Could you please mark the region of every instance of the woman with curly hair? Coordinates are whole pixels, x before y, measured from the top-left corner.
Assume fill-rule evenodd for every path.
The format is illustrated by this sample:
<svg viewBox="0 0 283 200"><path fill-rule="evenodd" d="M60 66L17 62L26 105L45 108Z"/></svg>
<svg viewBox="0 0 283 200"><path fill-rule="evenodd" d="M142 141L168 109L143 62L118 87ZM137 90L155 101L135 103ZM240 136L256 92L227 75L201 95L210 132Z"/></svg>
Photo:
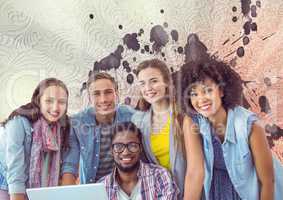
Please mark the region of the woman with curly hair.
<svg viewBox="0 0 283 200"><path fill-rule="evenodd" d="M172 174L180 190L180 193L178 199L188 199L193 200L195 193L201 192L204 174L201 170L197 174L193 168L203 169L203 159L199 156L194 156L202 154L200 138L195 134L189 134L192 123L192 119L183 113L177 108L175 100L175 92L170 71L165 63L157 59L143 61L137 68L137 78L139 83L139 87L142 97L140 100L141 110L146 112L137 112L133 115L132 120L143 133L144 151L149 162L160 165L168 169ZM192 148L192 145L200 147Z"/></svg>
<svg viewBox="0 0 283 200"><path fill-rule="evenodd" d="M242 83L239 75L228 65L223 62L212 59L208 59L197 63L188 63L182 66L180 73L181 77L180 82L176 82L181 90L180 100L183 110L184 110L196 115L196 119L203 142L203 149L205 160L204 198L211 200L237 200L241 199L254 200L259 199L261 200L282 199L283 189L283 169L279 162L272 155L263 128L258 124L256 115L240 106L242 99Z"/></svg>
<svg viewBox="0 0 283 200"><path fill-rule="evenodd" d="M67 88L63 82L54 78L49 78L40 82L34 91L30 103L24 105L13 111L8 118L3 124L4 126L0 135L0 200L22 200L26 199L25 192L26 188L40 187L57 186L59 181L61 157L63 150L66 150L68 146L69 122L67 114L68 96L68 92Z"/></svg>

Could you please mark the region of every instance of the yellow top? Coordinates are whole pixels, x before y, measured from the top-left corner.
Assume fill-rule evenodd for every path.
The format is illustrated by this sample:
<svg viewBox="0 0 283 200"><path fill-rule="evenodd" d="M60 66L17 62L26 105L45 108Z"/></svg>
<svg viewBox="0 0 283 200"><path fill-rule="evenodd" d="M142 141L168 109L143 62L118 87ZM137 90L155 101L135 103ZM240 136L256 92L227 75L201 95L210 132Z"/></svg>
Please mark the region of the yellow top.
<svg viewBox="0 0 283 200"><path fill-rule="evenodd" d="M153 153L157 159L160 165L170 170L171 166L170 165L170 158L169 154L170 144L170 136L169 138L170 131L170 127L171 119L169 116L168 119L166 123L162 129L157 133L152 133L150 137L151 144L151 148Z"/></svg>

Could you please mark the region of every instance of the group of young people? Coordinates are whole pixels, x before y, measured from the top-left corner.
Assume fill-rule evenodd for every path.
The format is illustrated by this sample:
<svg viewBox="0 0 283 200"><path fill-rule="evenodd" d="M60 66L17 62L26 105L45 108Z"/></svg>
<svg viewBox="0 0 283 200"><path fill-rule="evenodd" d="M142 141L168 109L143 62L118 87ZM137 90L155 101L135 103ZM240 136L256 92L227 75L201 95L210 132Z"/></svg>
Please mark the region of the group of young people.
<svg viewBox="0 0 283 200"><path fill-rule="evenodd" d="M263 128L258 124L256 115L241 106L242 94L242 83L238 74L228 65L221 61L209 58L196 62L190 62L183 65L180 70L172 75L165 63L157 59L147 60L138 65L136 74L141 97L137 110L125 105L118 104L118 85L112 76L105 72L97 72L90 74L87 84L90 106L84 110L69 118L67 114L68 102L68 90L63 82L54 78L49 78L40 82L32 95L31 102L18 108L9 115L0 132L0 200L26 200L25 188L76 184L78 176L80 184L104 182L109 199L114 200L142 199L147 200L198 200L202 199L215 200L281 200L283 195L283 167L270 151Z"/></svg>

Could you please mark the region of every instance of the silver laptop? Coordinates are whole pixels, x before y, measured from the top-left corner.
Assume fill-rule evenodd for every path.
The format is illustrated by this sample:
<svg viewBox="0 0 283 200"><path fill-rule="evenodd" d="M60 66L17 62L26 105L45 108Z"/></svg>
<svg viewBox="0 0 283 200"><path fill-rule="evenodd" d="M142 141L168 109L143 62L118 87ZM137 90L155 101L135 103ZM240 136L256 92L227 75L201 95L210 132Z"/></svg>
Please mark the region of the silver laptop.
<svg viewBox="0 0 283 200"><path fill-rule="evenodd" d="M68 186L48 187L37 188L27 189L26 192L29 199L30 200L65 200L63 199L70 200L108 200L108 199L105 187L103 183L97 183L93 184L89 184L75 185Z"/></svg>

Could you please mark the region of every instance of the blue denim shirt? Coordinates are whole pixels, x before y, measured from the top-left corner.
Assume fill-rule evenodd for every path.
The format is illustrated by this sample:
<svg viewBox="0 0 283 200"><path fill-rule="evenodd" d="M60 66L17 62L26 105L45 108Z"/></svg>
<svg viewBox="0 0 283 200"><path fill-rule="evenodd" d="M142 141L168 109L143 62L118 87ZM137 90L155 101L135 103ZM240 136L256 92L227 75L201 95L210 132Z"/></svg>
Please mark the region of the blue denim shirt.
<svg viewBox="0 0 283 200"><path fill-rule="evenodd" d="M178 187L180 190L180 197L184 196L183 195L184 185L186 170L186 161L185 157L179 149L174 141L174 137L172 125L171 121L170 128L170 139L169 152L171 171ZM151 129L151 109L150 111L144 112L140 112L140 111L135 113L132 118L132 122L139 128L143 134L143 141L144 151L147 158L150 163L159 164L151 149L150 139Z"/></svg>
<svg viewBox="0 0 283 200"><path fill-rule="evenodd" d="M222 144L223 154L226 166L228 172L234 187L242 200L256 200L260 198L260 187L249 144L249 137L250 133L248 125L248 119L251 117L255 117L255 114L239 106L228 111L227 124L224 143ZM211 128L208 120L202 116L198 116L198 122L203 140L203 144L205 159L205 169L204 192L203 199L209 199L209 194L212 178L214 154L213 153L213 147L211 137ZM281 200L283 193L283 169L280 163L274 157L273 162L275 174L275 200Z"/></svg>
<svg viewBox="0 0 283 200"><path fill-rule="evenodd" d="M75 115L70 119L71 123L70 138L69 137L70 150L63 155L63 162L62 166L61 173L70 173L76 176L78 175L78 167L80 167L79 171L80 173L80 184L92 183L95 181L96 173L99 165L100 151L100 145L101 127L96 124L94 108L90 107ZM130 121L132 116L135 111L132 107L121 105L117 107L115 118L115 123Z"/></svg>
<svg viewBox="0 0 283 200"><path fill-rule="evenodd" d="M18 193L25 193L28 177L29 161L31 148L32 136L32 126L28 119L21 116L17 116L8 121L4 128L2 127L0 131L0 189L9 190L9 194Z"/></svg>

